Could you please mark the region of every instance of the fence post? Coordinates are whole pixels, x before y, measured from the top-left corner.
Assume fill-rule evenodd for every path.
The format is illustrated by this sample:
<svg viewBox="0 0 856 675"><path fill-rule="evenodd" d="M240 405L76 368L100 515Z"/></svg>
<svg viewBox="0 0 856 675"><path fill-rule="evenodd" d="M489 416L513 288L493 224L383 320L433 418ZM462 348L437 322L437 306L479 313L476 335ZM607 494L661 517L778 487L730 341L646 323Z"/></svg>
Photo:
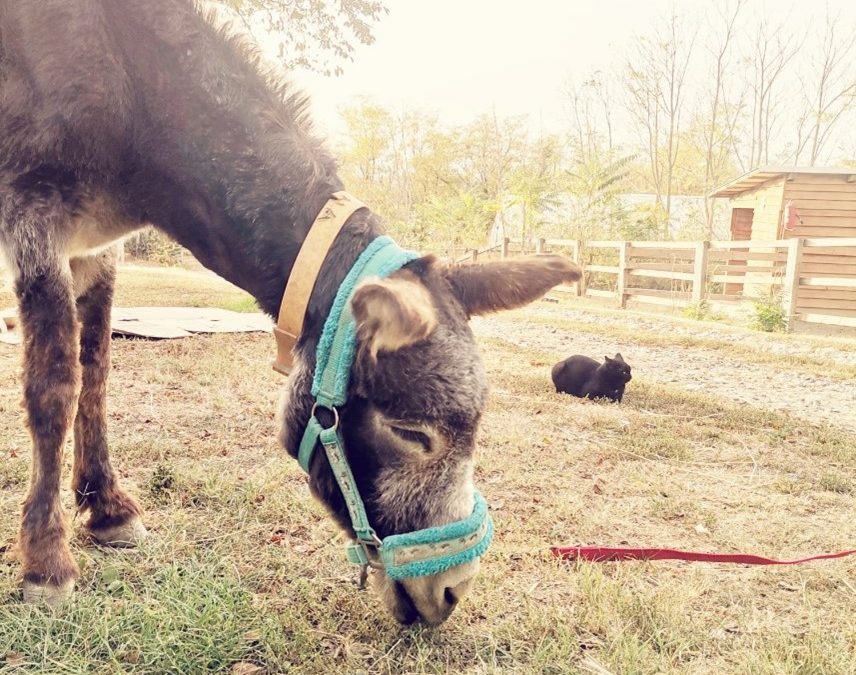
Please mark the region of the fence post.
<svg viewBox="0 0 856 675"><path fill-rule="evenodd" d="M504 237L502 242L501 251L501 258L506 259L509 254L509 246L510 240L508 237Z"/></svg>
<svg viewBox="0 0 856 675"><path fill-rule="evenodd" d="M710 241L701 241L696 244L694 263L693 283L692 292L692 302L699 303L706 298L706 284L708 260L708 253L710 245Z"/></svg>
<svg viewBox="0 0 856 675"><path fill-rule="evenodd" d="M545 239L541 238L539 238L536 242L536 254L543 254L544 252L545 243Z"/></svg>
<svg viewBox="0 0 856 675"><path fill-rule="evenodd" d="M630 242L626 241L619 242L619 261L618 268L619 268L616 293L617 292L619 307L623 309L626 307L627 270L628 258L628 250L630 246Z"/></svg>
<svg viewBox="0 0 856 675"><path fill-rule="evenodd" d="M574 240L573 247L573 260L582 271L581 278L575 283L576 293L577 297L585 297L585 272L581 260L581 240Z"/></svg>
<svg viewBox="0 0 856 675"><path fill-rule="evenodd" d="M783 284L783 306L788 332L792 329L795 317L800 279L800 267L804 238L797 237L787 240L788 249L785 276Z"/></svg>
<svg viewBox="0 0 856 675"><path fill-rule="evenodd" d="M478 249L474 248L471 252L472 262L476 262L478 257L479 252Z"/></svg>

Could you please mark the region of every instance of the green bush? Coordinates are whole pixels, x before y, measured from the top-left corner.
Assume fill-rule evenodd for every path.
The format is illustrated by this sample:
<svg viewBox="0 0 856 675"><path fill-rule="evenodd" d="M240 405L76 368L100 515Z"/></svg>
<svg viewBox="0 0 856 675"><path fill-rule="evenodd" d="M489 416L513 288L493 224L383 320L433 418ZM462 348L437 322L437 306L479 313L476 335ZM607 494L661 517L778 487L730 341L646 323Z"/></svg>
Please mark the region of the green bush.
<svg viewBox="0 0 856 675"><path fill-rule="evenodd" d="M146 228L125 241L124 245L126 254L130 257L138 260L142 260L163 265L177 265L181 262L184 255L184 250L180 245L153 228Z"/></svg>
<svg viewBox="0 0 856 675"><path fill-rule="evenodd" d="M714 312L707 300L701 300L685 307L682 312L685 317L700 321L713 321L721 319L720 315Z"/></svg>
<svg viewBox="0 0 856 675"><path fill-rule="evenodd" d="M770 296L753 299L754 311L754 316L750 324L752 328L766 332L786 332L788 327L785 309L783 308L782 298L780 293L771 293Z"/></svg>

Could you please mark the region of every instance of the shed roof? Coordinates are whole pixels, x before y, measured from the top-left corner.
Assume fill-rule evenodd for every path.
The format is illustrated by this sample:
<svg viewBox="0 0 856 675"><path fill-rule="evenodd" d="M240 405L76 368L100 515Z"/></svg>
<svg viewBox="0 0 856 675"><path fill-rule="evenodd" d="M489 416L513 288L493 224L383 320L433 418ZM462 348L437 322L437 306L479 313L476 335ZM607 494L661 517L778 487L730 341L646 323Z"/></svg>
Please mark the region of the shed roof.
<svg viewBox="0 0 856 675"><path fill-rule="evenodd" d="M856 169L835 167L793 167L771 166L752 170L718 187L709 193L709 197L731 197L756 188L768 181L784 175L793 174L838 175L849 175L856 176Z"/></svg>

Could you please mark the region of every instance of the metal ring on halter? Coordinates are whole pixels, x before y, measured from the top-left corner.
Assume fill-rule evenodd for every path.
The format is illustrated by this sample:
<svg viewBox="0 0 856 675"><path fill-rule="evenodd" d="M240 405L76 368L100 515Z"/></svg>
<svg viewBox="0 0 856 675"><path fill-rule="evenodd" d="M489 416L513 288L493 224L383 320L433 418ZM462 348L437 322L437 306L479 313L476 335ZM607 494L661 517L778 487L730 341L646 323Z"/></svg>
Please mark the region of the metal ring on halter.
<svg viewBox="0 0 856 675"><path fill-rule="evenodd" d="M379 555L379 551L382 546L382 540L379 539L376 534L372 533L372 541L366 541L361 539L357 539L357 542L362 548L368 561L367 566L377 569L383 568L384 566L380 561L373 560L369 550L372 546Z"/></svg>
<svg viewBox="0 0 856 675"><path fill-rule="evenodd" d="M316 417L316 409L321 408L331 411L333 415L334 419L333 426L329 428L335 430L339 428L339 416L337 408L334 406L328 407L315 402L312 407L310 414L310 418Z"/></svg>
<svg viewBox="0 0 856 675"><path fill-rule="evenodd" d="M372 531L372 541L371 542L360 539L357 539L357 543L360 545L364 552L367 563L360 566L360 574L358 582L358 586L360 590L365 589L368 575L369 568L378 569L384 569L384 563L374 560L370 554L369 548L374 547L377 553L382 545L382 540Z"/></svg>

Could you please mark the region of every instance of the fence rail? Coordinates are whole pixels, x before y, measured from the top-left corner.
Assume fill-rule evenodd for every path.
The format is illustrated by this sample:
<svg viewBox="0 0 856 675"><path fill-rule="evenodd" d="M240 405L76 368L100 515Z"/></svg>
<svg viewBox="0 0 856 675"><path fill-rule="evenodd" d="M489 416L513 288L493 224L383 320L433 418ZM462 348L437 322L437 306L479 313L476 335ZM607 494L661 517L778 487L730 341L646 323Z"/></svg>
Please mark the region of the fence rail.
<svg viewBox="0 0 856 675"><path fill-rule="evenodd" d="M682 307L704 301L719 309L730 310L752 299L776 293L780 295L789 328L800 322L856 327L856 238L792 238L772 241L697 241L693 242L543 239L536 241L535 252L564 252L584 268L585 274L579 282L556 289L581 296L614 300L622 309L629 302ZM471 251L456 262L465 262L494 257L504 257L522 250L507 239L495 246Z"/></svg>

